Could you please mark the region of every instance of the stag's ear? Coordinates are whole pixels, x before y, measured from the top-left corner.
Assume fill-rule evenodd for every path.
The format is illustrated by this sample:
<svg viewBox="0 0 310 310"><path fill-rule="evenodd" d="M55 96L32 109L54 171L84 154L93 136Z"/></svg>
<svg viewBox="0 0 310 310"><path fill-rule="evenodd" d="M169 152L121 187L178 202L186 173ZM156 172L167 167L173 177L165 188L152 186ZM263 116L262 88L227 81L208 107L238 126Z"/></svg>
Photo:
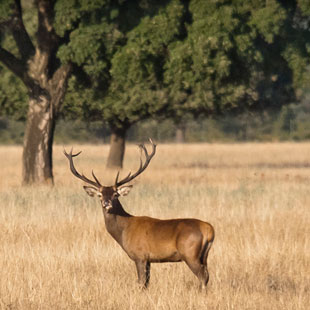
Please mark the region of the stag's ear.
<svg viewBox="0 0 310 310"><path fill-rule="evenodd" d="M94 197L95 195L99 195L98 196L102 193L100 193L97 188L90 186L83 186L84 189L89 196Z"/></svg>
<svg viewBox="0 0 310 310"><path fill-rule="evenodd" d="M121 196L127 196L125 195L129 194L130 190L132 189L133 185L126 185L128 186L124 186L117 189L117 193Z"/></svg>

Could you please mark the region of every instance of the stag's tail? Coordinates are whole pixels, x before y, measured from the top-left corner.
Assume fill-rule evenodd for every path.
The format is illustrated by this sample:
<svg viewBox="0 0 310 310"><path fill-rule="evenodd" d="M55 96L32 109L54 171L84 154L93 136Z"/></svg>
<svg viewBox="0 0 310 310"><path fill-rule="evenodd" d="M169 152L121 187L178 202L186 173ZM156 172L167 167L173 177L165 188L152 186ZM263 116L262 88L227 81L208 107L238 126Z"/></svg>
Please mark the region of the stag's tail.
<svg viewBox="0 0 310 310"><path fill-rule="evenodd" d="M202 265L206 265L207 263L207 261L208 253L211 247L213 242L211 241L206 241L203 247L200 258L200 261Z"/></svg>
<svg viewBox="0 0 310 310"><path fill-rule="evenodd" d="M208 253L212 245L214 238L214 231L213 227L209 224L208 224L206 236L201 253L200 258L200 260L201 264L206 265L207 265L207 261Z"/></svg>

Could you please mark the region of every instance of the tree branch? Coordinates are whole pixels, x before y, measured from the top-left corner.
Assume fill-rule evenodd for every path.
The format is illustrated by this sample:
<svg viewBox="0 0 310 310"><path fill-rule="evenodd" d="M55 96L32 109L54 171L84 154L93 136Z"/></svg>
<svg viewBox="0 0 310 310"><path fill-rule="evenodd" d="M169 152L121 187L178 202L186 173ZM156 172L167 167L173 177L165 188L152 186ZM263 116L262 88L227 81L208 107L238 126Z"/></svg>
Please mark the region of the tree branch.
<svg viewBox="0 0 310 310"><path fill-rule="evenodd" d="M27 67L26 69L27 64L24 63L24 62L17 58L12 54L0 46L0 62L1 62L14 74L22 80L22 81L28 89L29 91L33 91L33 89L38 88L37 84L28 74Z"/></svg>
<svg viewBox="0 0 310 310"><path fill-rule="evenodd" d="M49 54L54 51L57 47L60 39L56 33L53 26L54 12L54 1L46 0L37 0L38 12L38 32L37 36L38 40L38 46L40 50Z"/></svg>
<svg viewBox="0 0 310 310"><path fill-rule="evenodd" d="M58 113L63 99L65 94L69 77L72 71L72 65L73 64L69 63L61 66L55 72L51 81L51 90L54 94L53 99L54 97L54 110L57 115Z"/></svg>
<svg viewBox="0 0 310 310"><path fill-rule="evenodd" d="M17 58L12 54L0 46L0 61L10 70L16 75L24 82L24 75L25 69L24 62L23 62Z"/></svg>
<svg viewBox="0 0 310 310"><path fill-rule="evenodd" d="M20 54L23 61L25 61L35 53L35 49L33 44L25 28L22 17L22 10L20 0L15 0L15 4L12 17L11 22L9 27L12 32L12 34L16 43Z"/></svg>

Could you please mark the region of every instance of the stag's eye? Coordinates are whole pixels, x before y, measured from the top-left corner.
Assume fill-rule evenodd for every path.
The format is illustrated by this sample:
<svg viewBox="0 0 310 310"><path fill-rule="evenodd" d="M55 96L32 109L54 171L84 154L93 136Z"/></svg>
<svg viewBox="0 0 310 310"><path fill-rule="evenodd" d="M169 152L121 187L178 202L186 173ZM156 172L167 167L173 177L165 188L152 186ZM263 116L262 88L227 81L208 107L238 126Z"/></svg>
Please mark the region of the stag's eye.
<svg viewBox="0 0 310 310"><path fill-rule="evenodd" d="M117 192L115 192L112 197L112 198L116 198L120 196L119 195Z"/></svg>
<svg viewBox="0 0 310 310"><path fill-rule="evenodd" d="M102 194L101 193L97 193L97 196L100 198L102 198Z"/></svg>

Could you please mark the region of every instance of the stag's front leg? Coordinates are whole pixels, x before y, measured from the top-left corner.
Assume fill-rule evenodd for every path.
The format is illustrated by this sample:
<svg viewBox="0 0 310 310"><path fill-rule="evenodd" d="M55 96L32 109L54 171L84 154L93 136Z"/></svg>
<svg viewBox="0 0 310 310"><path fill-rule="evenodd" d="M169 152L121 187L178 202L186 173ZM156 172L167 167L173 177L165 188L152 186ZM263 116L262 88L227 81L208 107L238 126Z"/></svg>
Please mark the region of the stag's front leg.
<svg viewBox="0 0 310 310"><path fill-rule="evenodd" d="M137 270L138 278L138 282L144 289L148 287L150 276L150 262L146 261L135 261Z"/></svg>

